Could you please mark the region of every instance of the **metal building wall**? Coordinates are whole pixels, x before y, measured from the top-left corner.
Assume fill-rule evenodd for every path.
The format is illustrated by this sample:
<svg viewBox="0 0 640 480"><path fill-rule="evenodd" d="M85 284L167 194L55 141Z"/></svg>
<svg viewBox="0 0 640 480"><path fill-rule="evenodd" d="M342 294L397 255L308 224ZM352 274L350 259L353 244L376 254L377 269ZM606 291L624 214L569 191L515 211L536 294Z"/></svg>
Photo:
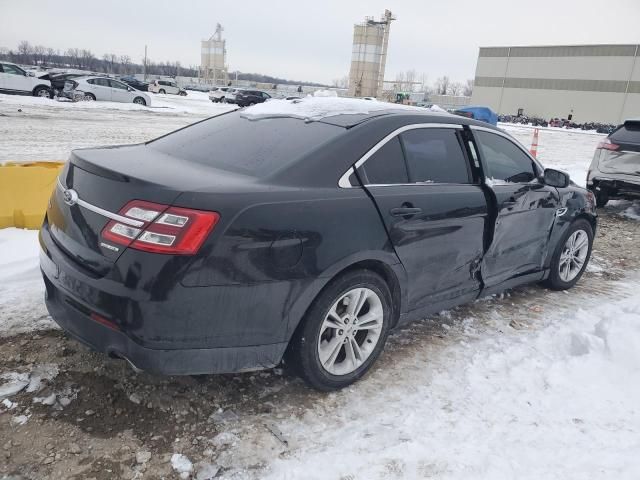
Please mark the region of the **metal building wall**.
<svg viewBox="0 0 640 480"><path fill-rule="evenodd" d="M629 117L640 117L640 65L638 45L590 45L583 46L525 47L497 47L481 48L476 69L476 76L472 100L473 104L486 105L502 114L516 114L521 107L526 115L547 118L567 118L571 113L575 122L597 121L611 123L618 123Z"/></svg>

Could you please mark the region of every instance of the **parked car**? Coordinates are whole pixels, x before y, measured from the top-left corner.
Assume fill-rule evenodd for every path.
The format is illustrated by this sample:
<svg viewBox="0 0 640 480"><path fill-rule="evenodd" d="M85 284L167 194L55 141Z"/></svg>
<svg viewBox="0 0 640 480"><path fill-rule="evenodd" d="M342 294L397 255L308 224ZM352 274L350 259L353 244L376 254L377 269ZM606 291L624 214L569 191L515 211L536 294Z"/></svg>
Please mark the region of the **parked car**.
<svg viewBox="0 0 640 480"><path fill-rule="evenodd" d="M241 107L244 107L257 104L262 103L271 98L271 96L265 92L260 91L256 90L241 90L236 93L235 98L235 103Z"/></svg>
<svg viewBox="0 0 640 480"><path fill-rule="evenodd" d="M635 199L640 198L640 119L626 121L611 133L597 147L587 175L587 188L595 194L598 207L604 207L610 198L620 198Z"/></svg>
<svg viewBox="0 0 640 480"><path fill-rule="evenodd" d="M312 386L323 391L341 388L361 378L378 358L390 331L410 321L525 283L544 281L551 289L570 289L581 277L589 260L596 224L595 200L590 192L570 182L567 173L545 168L508 134L484 123L453 115L395 109L382 103L371 111L371 101L359 100L363 113L339 114L338 99L329 99L326 105L284 102L280 116L276 110L262 116L245 109L224 113L140 145L74 150L59 177L40 232L41 264L46 290L46 305L53 319L69 334L94 349L148 371L170 375L235 372L274 367L283 359Z"/></svg>
<svg viewBox="0 0 640 480"><path fill-rule="evenodd" d="M210 91L210 89L208 86L195 84L189 84L184 87L186 89L184 90L189 90L203 92L205 93Z"/></svg>
<svg viewBox="0 0 640 480"><path fill-rule="evenodd" d="M28 72L15 64L7 62L0 62L0 93L26 95L31 95L41 97L52 97L52 92L50 80L39 78L31 71Z"/></svg>
<svg viewBox="0 0 640 480"><path fill-rule="evenodd" d="M140 91L148 91L149 83L141 81L134 77L128 76L120 77L119 80L124 83L133 88Z"/></svg>
<svg viewBox="0 0 640 480"><path fill-rule="evenodd" d="M151 100L148 94L135 89L117 80L104 77L90 76L92 77L79 77L72 80L67 80L65 84L62 95L73 100L83 99L89 101L107 101L131 103L148 106L151 106Z"/></svg>
<svg viewBox="0 0 640 480"><path fill-rule="evenodd" d="M231 88L227 91L225 96L221 101L225 103L229 103L234 104L236 103L236 95L244 89L242 88L232 87L234 88Z"/></svg>
<svg viewBox="0 0 640 480"><path fill-rule="evenodd" d="M214 87L210 89L209 94L209 99L215 103L224 101L229 91L232 90L232 87L223 86L221 87Z"/></svg>
<svg viewBox="0 0 640 480"><path fill-rule="evenodd" d="M166 94L174 94L182 96L186 96L187 92L183 89L179 87L175 81L171 80L156 80L149 84L148 91L153 93Z"/></svg>

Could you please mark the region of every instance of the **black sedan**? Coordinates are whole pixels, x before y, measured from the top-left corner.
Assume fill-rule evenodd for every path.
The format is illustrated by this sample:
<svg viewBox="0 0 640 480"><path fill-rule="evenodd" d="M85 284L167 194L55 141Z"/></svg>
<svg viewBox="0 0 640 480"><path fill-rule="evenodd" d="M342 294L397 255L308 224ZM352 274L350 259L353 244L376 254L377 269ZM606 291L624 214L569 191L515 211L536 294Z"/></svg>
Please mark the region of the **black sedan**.
<svg viewBox="0 0 640 480"><path fill-rule="evenodd" d="M259 115L243 109L208 119L142 145L75 150L59 178L40 233L41 261L49 313L65 331L90 347L142 369L163 374L196 374L234 372L273 367L283 360L314 387L325 391L346 386L363 376L379 356L390 331L406 322L525 283L542 282L554 289L569 289L579 280L589 260L596 224L595 199L591 193L571 183L564 172L544 168L519 144L501 130L467 118L364 102L349 114L339 114L329 98L325 112L315 102L311 119L304 113L306 98L296 104L283 101L283 111Z"/></svg>
<svg viewBox="0 0 640 480"><path fill-rule="evenodd" d="M148 91L149 83L145 82L139 80L134 77L121 77L119 80L137 90L144 91Z"/></svg>

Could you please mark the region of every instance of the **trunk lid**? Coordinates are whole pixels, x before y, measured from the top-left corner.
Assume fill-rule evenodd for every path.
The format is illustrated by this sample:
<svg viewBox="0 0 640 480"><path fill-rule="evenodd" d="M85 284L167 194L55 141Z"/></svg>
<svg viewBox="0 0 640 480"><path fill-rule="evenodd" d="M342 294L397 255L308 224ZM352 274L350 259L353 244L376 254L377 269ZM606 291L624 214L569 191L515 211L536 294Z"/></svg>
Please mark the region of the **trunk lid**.
<svg viewBox="0 0 640 480"><path fill-rule="evenodd" d="M640 120L628 120L608 137L609 142L617 146L616 150L606 149L601 149L598 169L604 173L632 175L640 175Z"/></svg>
<svg viewBox="0 0 640 480"><path fill-rule="evenodd" d="M118 214L130 200L142 200L170 206L182 192L233 184L226 173L201 164L185 161L151 149L143 145L132 146L79 150L74 151L60 176L47 210L47 222L52 238L63 251L83 267L98 275L105 275L126 248L104 240L100 234L110 220L104 213ZM78 200L74 205L70 197L76 197L68 191L65 203L65 191L74 190Z"/></svg>

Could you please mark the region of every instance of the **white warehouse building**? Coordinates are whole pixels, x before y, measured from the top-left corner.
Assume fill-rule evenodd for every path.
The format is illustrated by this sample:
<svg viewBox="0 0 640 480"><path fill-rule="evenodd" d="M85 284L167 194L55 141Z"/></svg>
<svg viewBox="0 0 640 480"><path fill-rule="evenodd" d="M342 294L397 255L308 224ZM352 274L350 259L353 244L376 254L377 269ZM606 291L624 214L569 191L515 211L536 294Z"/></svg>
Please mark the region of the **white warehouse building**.
<svg viewBox="0 0 640 480"><path fill-rule="evenodd" d="M471 104L490 107L499 114L521 114L545 118L569 118L578 123L588 122L619 123L628 118L640 118L640 65L638 45L583 45L575 46L481 47L479 53Z"/></svg>

